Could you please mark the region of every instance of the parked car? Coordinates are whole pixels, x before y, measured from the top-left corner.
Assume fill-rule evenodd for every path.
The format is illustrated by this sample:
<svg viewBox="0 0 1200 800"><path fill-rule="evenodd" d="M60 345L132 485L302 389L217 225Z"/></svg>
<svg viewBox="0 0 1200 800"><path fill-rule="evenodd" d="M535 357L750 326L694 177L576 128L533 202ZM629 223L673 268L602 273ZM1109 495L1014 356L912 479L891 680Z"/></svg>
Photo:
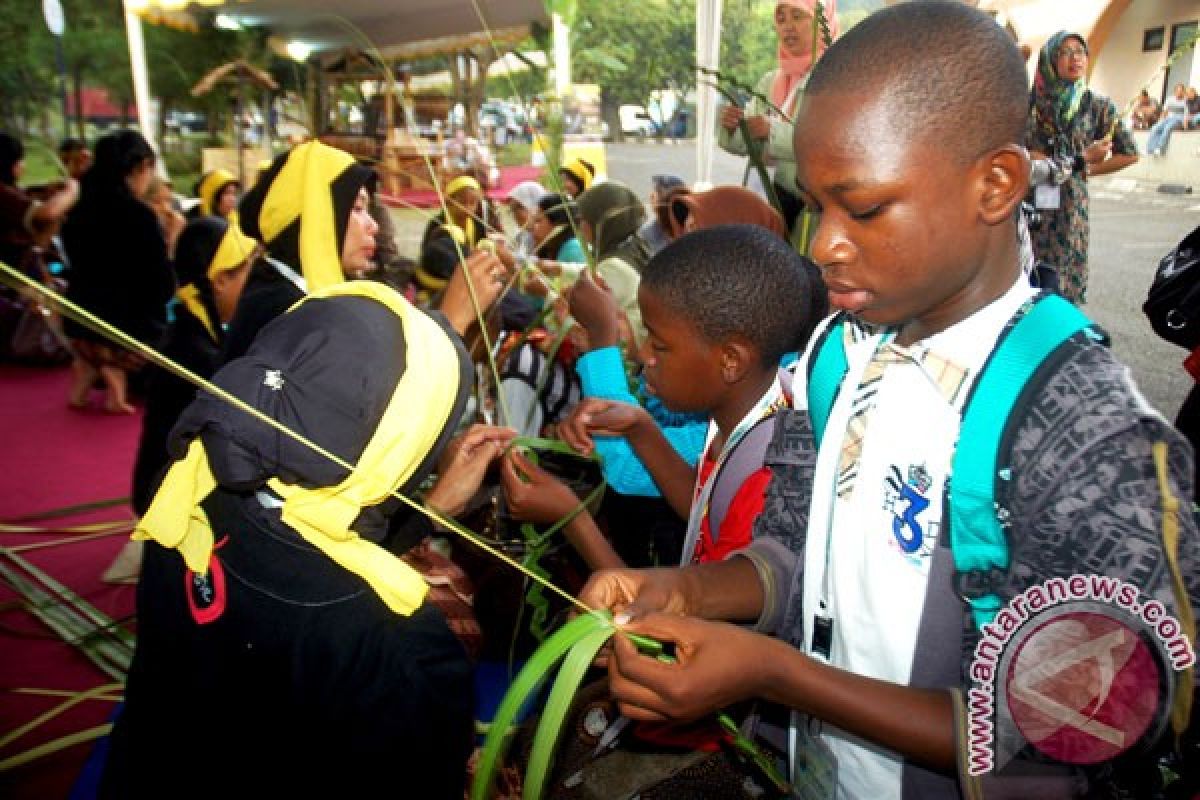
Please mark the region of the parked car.
<svg viewBox="0 0 1200 800"><path fill-rule="evenodd" d="M622 133L627 136L637 136L641 137L656 136L660 133L658 127L645 107L640 105L627 104L619 107L618 112Z"/></svg>
<svg viewBox="0 0 1200 800"><path fill-rule="evenodd" d="M165 122L167 129L180 132L199 133L207 130L207 117L204 113L189 111L173 110L168 112Z"/></svg>
<svg viewBox="0 0 1200 800"><path fill-rule="evenodd" d="M479 114L479 125L482 130L490 130L494 132L492 136L495 144L502 145L510 140L523 137L525 130L524 115L519 108L501 101L486 101L482 104Z"/></svg>

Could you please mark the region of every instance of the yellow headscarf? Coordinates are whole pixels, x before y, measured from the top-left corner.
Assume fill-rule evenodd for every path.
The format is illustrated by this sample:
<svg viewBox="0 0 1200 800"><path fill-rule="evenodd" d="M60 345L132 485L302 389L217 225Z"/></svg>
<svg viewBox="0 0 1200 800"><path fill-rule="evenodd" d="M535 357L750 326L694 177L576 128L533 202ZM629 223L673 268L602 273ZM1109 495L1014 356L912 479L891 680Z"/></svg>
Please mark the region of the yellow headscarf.
<svg viewBox="0 0 1200 800"><path fill-rule="evenodd" d="M591 167L581 159L577 158L563 165L560 169L567 172L575 178L580 184L583 190L587 190L591 186L594 176L594 172Z"/></svg>
<svg viewBox="0 0 1200 800"><path fill-rule="evenodd" d="M222 238L206 271L210 284L219 273L237 268L252 256L257 246L257 242L244 234L236 223L231 222ZM218 338L215 325L201 299L199 288L193 283L188 283L179 287L175 295L188 311L202 323L215 342Z"/></svg>
<svg viewBox="0 0 1200 800"><path fill-rule="evenodd" d="M396 292L377 282L359 281L330 286L300 302L316 297L357 296L377 300L403 320L405 369L375 431L351 473L337 485L309 489L272 478L267 485L284 500L281 520L338 564L363 578L394 612L405 615L415 612L429 589L422 576L397 557L372 542L363 539L350 527L364 508L378 505L413 475L435 445L450 420L460 382L459 355L449 336L435 321L415 309ZM190 442L185 458L173 463L151 505L132 536L136 539L152 539L181 553L190 571L206 574L214 546L213 532L200 503L217 487L200 435Z"/></svg>
<svg viewBox="0 0 1200 800"><path fill-rule="evenodd" d="M451 230L452 235L460 245L473 246L475 239L475 221L473 212L461 206L448 204L448 208L465 215L464 225L460 227L452 224L448 221L443 227L449 229L454 228L462 232L462 239ZM449 197L464 190L471 189L483 195L482 185L473 177L468 175L461 175L446 183L445 194Z"/></svg>
<svg viewBox="0 0 1200 800"><path fill-rule="evenodd" d="M204 215L215 215L215 204L216 198L221 189L231 183L238 183L237 177L225 169L215 169L205 175L200 182L197 188L200 212Z"/></svg>
<svg viewBox="0 0 1200 800"><path fill-rule="evenodd" d="M345 280L342 270L340 247L330 187L341 174L357 163L350 154L313 140L297 146L287 155L285 163L270 183L257 214L257 228L265 243L269 243L294 221L300 219L299 240L300 265L309 292L316 291Z"/></svg>

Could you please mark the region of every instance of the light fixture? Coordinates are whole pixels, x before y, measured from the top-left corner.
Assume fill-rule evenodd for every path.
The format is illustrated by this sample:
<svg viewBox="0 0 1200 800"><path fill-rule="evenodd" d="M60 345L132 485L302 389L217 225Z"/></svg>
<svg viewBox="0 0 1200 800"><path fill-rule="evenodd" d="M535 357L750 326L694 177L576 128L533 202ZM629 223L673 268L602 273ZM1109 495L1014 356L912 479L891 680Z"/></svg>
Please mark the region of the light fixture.
<svg viewBox="0 0 1200 800"><path fill-rule="evenodd" d="M313 51L313 47L309 44L298 40L294 40L287 43L286 48L289 57L298 62L306 62Z"/></svg>

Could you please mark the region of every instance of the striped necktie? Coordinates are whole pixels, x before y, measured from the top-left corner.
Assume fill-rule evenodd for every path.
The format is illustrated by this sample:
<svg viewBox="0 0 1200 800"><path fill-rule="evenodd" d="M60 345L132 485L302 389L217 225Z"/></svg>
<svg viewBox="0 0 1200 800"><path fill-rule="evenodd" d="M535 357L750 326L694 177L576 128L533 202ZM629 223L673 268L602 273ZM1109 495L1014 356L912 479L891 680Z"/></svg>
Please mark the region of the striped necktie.
<svg viewBox="0 0 1200 800"><path fill-rule="evenodd" d="M850 415L839 458L836 486L838 499L846 499L854 489L870 413L874 408L877 395L884 372L889 365L901 363L915 363L937 387L948 404L955 406L967 381L967 370L919 345L907 348L885 342L878 347L867 366L853 397Z"/></svg>

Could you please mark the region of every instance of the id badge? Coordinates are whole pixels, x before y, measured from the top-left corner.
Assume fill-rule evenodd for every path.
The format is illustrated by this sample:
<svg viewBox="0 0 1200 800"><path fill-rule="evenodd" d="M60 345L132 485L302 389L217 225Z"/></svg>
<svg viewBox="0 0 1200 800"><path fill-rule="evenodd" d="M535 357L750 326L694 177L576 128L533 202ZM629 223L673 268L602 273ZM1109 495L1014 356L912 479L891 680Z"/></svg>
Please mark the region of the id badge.
<svg viewBox="0 0 1200 800"><path fill-rule="evenodd" d="M1040 185L1035 188L1035 207L1040 210L1058 210L1061 206L1061 187L1057 185Z"/></svg>
<svg viewBox="0 0 1200 800"><path fill-rule="evenodd" d="M837 761L831 749L812 728L810 717L794 712L791 716L790 732L792 797L801 800L837 800Z"/></svg>

